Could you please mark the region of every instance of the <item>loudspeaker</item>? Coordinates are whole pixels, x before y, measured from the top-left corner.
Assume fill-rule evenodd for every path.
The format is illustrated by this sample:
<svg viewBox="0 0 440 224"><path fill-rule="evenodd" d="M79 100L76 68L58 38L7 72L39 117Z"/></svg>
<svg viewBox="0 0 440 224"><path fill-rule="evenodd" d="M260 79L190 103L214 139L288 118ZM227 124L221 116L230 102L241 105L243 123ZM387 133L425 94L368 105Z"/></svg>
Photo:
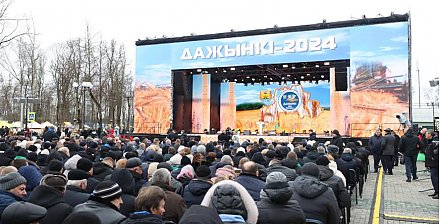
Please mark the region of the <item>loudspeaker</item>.
<svg viewBox="0 0 440 224"><path fill-rule="evenodd" d="M335 87L336 91L347 91L348 87L347 74L347 68L345 67L336 67L335 70Z"/></svg>
<svg viewBox="0 0 440 224"><path fill-rule="evenodd" d="M251 131L249 130L244 130L243 133L245 135L251 135Z"/></svg>

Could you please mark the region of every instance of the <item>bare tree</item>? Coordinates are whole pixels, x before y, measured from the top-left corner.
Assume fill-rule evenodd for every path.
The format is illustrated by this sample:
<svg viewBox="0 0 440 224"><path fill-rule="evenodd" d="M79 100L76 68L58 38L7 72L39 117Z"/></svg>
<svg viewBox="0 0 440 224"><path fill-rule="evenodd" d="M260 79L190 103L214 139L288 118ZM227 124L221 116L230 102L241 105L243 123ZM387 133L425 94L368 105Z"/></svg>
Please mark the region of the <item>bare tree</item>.
<svg viewBox="0 0 440 224"><path fill-rule="evenodd" d="M8 17L7 13L10 6L11 6L12 2L11 0L0 0L0 49L5 48L9 44L15 39L19 37L28 34L25 32L20 32L19 29L21 25L21 23L27 20L27 19L18 18L14 18Z"/></svg>

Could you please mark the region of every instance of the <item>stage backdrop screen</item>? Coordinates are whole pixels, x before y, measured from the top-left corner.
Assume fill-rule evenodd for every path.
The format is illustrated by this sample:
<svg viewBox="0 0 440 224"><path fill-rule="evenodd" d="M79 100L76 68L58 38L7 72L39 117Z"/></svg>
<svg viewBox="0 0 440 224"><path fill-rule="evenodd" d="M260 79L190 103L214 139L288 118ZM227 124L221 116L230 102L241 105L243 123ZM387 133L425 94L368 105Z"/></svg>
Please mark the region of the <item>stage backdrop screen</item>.
<svg viewBox="0 0 440 224"><path fill-rule="evenodd" d="M341 133L354 136L369 136L377 127L398 129L398 124L394 115L409 111L408 57L408 22L395 22L381 24L306 31L193 41L168 43L138 46L136 52L134 131L140 133L164 133L171 126L172 116L172 93L171 76L173 70L196 69L248 65L343 60L349 59L348 78L349 85L347 91L340 92L334 90L334 73L329 82L295 85L289 84L279 86L273 83L269 86L244 86L240 84L230 83L220 85L220 128L226 127L255 130L257 121L264 121L267 130L294 132L306 129L325 130L338 129ZM194 130L210 129L208 119L204 118L204 112L193 110L199 114L192 119L199 119L200 126L192 124ZM243 109L245 104L256 104L252 109ZM310 119L324 119L318 121Z"/></svg>

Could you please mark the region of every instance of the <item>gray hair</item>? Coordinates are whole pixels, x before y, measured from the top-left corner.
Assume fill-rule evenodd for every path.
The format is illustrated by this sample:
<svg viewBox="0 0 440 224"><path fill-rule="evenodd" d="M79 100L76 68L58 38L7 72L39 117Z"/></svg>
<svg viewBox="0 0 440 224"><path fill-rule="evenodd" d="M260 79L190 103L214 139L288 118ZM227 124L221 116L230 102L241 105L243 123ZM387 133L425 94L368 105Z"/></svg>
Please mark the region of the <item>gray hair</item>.
<svg viewBox="0 0 440 224"><path fill-rule="evenodd" d="M158 185L170 185L171 181L171 175L169 171L165 168L159 168L161 169L157 169L153 174L151 178L151 184Z"/></svg>
<svg viewBox="0 0 440 224"><path fill-rule="evenodd" d="M350 148L349 148L344 148L343 153L350 153L351 155L352 151Z"/></svg>
<svg viewBox="0 0 440 224"><path fill-rule="evenodd" d="M232 158L228 155L224 155L221 159L220 162L227 163L233 165L234 165Z"/></svg>
<svg viewBox="0 0 440 224"><path fill-rule="evenodd" d="M325 147L321 146L318 146L317 149L318 153L326 153L326 151Z"/></svg>

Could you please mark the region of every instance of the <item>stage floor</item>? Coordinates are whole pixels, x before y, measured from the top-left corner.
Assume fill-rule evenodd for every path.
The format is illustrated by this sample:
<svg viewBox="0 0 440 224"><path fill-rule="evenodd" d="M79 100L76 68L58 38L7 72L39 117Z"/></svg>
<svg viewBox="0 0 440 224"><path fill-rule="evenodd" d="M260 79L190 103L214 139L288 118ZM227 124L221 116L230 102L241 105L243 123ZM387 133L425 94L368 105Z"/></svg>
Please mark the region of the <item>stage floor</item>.
<svg viewBox="0 0 440 224"><path fill-rule="evenodd" d="M263 138L267 143L267 141L272 142L276 141L279 142L287 142L289 143L293 141L296 142L301 142L302 139L307 139L310 137L309 134L292 134L287 136L271 135L239 135L239 142L241 143L246 140L250 140L250 142L258 142L260 138ZM218 139L218 135L216 134L196 134L201 137L201 141L205 143L212 141L217 141ZM333 137L329 136L321 135L316 135L317 139L326 141L331 139Z"/></svg>

